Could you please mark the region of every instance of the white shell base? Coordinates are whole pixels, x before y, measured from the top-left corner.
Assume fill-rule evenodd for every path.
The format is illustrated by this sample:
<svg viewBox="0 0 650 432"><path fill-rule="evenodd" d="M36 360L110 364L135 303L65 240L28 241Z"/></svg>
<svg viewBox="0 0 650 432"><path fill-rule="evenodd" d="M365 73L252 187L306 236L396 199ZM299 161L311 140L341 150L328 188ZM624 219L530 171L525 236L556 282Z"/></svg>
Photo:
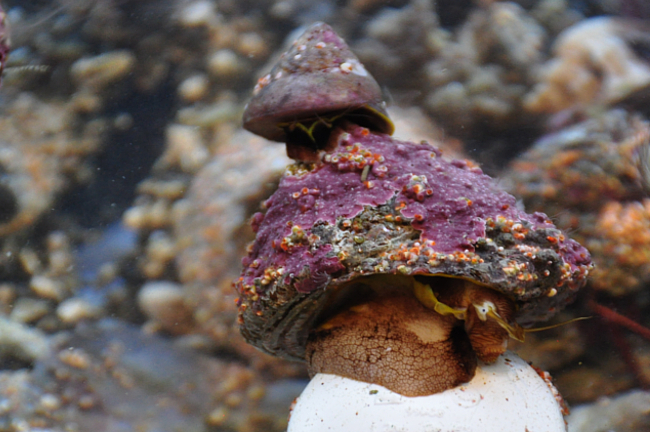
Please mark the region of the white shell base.
<svg viewBox="0 0 650 432"><path fill-rule="evenodd" d="M470 382L444 392L424 397L405 397L380 386L328 374L317 374L311 381L297 400L291 414L288 432L319 432L323 431L352 432L366 431L379 432L389 431L410 432L492 432L566 432L566 427L560 407L547 383L524 361L512 352L506 352L493 365L480 364L474 377Z"/></svg>

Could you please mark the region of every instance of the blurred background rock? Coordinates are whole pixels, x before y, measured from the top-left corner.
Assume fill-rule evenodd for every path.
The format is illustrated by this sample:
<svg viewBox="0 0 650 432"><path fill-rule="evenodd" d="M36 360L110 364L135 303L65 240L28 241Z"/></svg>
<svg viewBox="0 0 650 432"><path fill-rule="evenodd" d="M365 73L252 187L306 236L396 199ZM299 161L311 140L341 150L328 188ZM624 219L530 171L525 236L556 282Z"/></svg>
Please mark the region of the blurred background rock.
<svg viewBox="0 0 650 432"><path fill-rule="evenodd" d="M245 344L239 335L231 281L238 275L240 258L253 235L247 221L274 188L287 160L282 145L269 143L240 129L241 112L254 84L301 26L317 20L327 21L341 34L384 89L400 138L435 142L449 156L475 159L533 211L544 211L591 249L599 268L578 302L556 321L594 314L591 303L602 304L650 327L650 163L647 97L650 93L650 8L642 0L523 0L510 2L483 0L255 0L2 0L9 22L12 47L0 94L0 430L107 431L282 431L286 427L288 406L306 383L304 366L268 357ZM584 404L570 420L571 431L640 431L650 423L650 341L599 317L529 336L519 354L555 375L559 388L571 405ZM596 411L600 421L585 421Z"/></svg>

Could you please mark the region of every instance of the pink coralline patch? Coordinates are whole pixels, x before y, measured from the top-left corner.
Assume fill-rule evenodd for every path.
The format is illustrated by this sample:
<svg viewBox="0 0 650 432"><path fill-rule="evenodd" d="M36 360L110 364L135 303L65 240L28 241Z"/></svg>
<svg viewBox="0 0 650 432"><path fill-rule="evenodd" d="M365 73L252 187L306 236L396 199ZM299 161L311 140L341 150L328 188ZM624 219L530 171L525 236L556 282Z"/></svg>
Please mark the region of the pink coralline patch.
<svg viewBox="0 0 650 432"><path fill-rule="evenodd" d="M326 30L322 34L322 41L326 43L331 43L339 49L348 49L347 45L331 28Z"/></svg>
<svg viewBox="0 0 650 432"><path fill-rule="evenodd" d="M252 284L269 265L285 268L284 275L331 274L344 270L344 264L334 264L336 253L330 244L321 244L313 232L314 227L326 225L335 226L338 221L355 218L363 209L391 205L396 216L419 231L420 242L429 241L434 253L473 252L477 241L486 237L486 220L499 218L527 223L529 229L554 228L548 218L541 214L529 215L517 210L514 197L496 187L494 181L479 169L462 161L448 161L441 157L441 152L427 143L414 143L397 141L384 134L372 133L361 127L349 126L346 132L339 134L339 147L323 156L321 162L302 170L290 170L282 179L277 192L265 203L268 210L264 216L256 215L254 221L257 231L257 238L250 255L244 262L245 266L254 259L260 262L260 268L247 270L244 274L245 284ZM578 244L567 239L557 241L568 262L573 265L584 261L588 255ZM297 229L304 233L302 242L290 240ZM314 284L301 284L301 290L319 288Z"/></svg>
<svg viewBox="0 0 650 432"><path fill-rule="evenodd" d="M452 252L459 249L472 248L472 243L485 235L485 218L500 216L518 218L514 197L495 188L493 181L477 168L470 168L467 164L443 160L439 150L425 143L419 144L397 141L383 134L363 134L368 130L356 127L352 133L342 136L339 147L323 157L323 161L307 174L284 176L277 191L265 204L269 209L264 218L265 232L258 232L258 243L267 244L265 235L286 235L295 224L307 229L317 223L335 224L338 218L350 219L359 214L365 206L382 206L394 197L397 211L406 218L415 220L412 225L422 232L422 237L434 241L438 252ZM309 206L304 206L306 190L319 190L318 194L309 195ZM361 176L366 165L370 165L366 179L362 181ZM362 155L364 149L373 155L369 158ZM545 221L537 221L536 225L549 224ZM280 240L276 239L268 244L279 244ZM276 229L281 226L285 227L280 234Z"/></svg>
<svg viewBox="0 0 650 432"><path fill-rule="evenodd" d="M568 238L542 213L527 214L517 208L515 198L497 187L494 181L471 163L443 158L441 152L430 144L399 141L356 125L349 124L333 132L329 151L321 153L317 163L297 163L288 167L276 191L265 203L266 213L254 215L253 224L257 237L243 261L244 270L236 285L240 293L240 312L246 325L242 327L245 337L266 351L292 358L301 358L303 348L298 324L308 316L303 308L318 308L322 303L319 299L333 288L357 277L375 274L434 275L460 277L491 287L514 299L519 304L518 321L523 324L546 319L565 306L584 283L591 265L590 255L582 246Z"/></svg>

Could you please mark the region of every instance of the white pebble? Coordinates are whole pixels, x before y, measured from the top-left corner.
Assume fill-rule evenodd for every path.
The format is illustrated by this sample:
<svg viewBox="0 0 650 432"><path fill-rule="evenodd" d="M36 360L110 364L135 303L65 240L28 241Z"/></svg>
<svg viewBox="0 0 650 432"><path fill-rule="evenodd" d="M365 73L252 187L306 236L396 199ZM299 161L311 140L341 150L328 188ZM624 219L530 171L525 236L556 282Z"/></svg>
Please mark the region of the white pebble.
<svg viewBox="0 0 650 432"><path fill-rule="evenodd" d="M147 217L147 209L143 206L134 206L125 211L123 215L123 223L129 228L133 230L138 230L146 227Z"/></svg>
<svg viewBox="0 0 650 432"><path fill-rule="evenodd" d="M63 322L73 324L85 319L92 319L100 317L102 313L101 309L80 298L70 298L60 304L57 309L57 315Z"/></svg>
<svg viewBox="0 0 650 432"><path fill-rule="evenodd" d="M42 275L32 276L30 283L30 288L40 297L59 301L63 299L65 290L61 282Z"/></svg>
<svg viewBox="0 0 650 432"><path fill-rule="evenodd" d="M181 98L187 102L195 102L204 98L208 92L209 84L208 78L203 74L197 74L188 78L181 82L178 88L178 93Z"/></svg>
<svg viewBox="0 0 650 432"><path fill-rule="evenodd" d="M158 230L151 233L147 246L146 254L149 259L156 261L162 261L166 262L174 258L176 254L176 246L175 242L168 234L161 230Z"/></svg>
<svg viewBox="0 0 650 432"><path fill-rule="evenodd" d="M40 403L41 407L48 411L53 411L59 409L61 406L61 402L59 398L55 395L47 393L42 395L40 399Z"/></svg>
<svg viewBox="0 0 650 432"><path fill-rule="evenodd" d="M186 27L195 27L208 26L217 23L217 14L213 2L206 0L198 0L200 1L195 1L189 4L182 9L179 16L179 22Z"/></svg>
<svg viewBox="0 0 650 432"><path fill-rule="evenodd" d="M190 312L184 301L184 292L181 285L173 282L165 281L150 281L143 285L138 295L138 304L145 314L151 319L161 324L168 329L173 327L178 324L186 324L190 316Z"/></svg>
<svg viewBox="0 0 650 432"><path fill-rule="evenodd" d="M166 131L166 135L167 149L162 159L170 165L175 165L181 168L182 172L193 173L199 170L208 161L210 154L203 142L199 129L197 127L175 124L171 124Z"/></svg>
<svg viewBox="0 0 650 432"><path fill-rule="evenodd" d="M21 357L33 360L44 358L50 354L49 342L47 336L41 331L37 329L29 327L21 323L15 322L0 316L0 346L6 351L10 351Z"/></svg>
<svg viewBox="0 0 650 432"><path fill-rule="evenodd" d="M33 299L25 297L16 300L14 304L9 318L13 321L24 323L31 323L36 321L48 314L49 310L48 301L40 299Z"/></svg>
<svg viewBox="0 0 650 432"><path fill-rule="evenodd" d="M135 66L136 58L132 52L127 50L118 50L91 57L87 57L77 60L71 67L71 74L76 81L91 87L103 87L122 78L131 72Z"/></svg>
<svg viewBox="0 0 650 432"><path fill-rule="evenodd" d="M212 75L223 78L224 77L234 77L241 73L245 68L245 64L234 51L227 49L223 49L215 52L208 57L207 62L207 68Z"/></svg>

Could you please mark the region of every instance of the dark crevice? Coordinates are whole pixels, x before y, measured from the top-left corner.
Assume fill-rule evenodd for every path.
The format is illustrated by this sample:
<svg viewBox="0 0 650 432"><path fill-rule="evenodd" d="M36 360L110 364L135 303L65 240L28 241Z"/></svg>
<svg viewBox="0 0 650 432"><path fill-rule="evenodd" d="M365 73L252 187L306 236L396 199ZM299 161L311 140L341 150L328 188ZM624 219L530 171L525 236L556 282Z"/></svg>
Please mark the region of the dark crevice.
<svg viewBox="0 0 650 432"><path fill-rule="evenodd" d="M465 150L470 158L477 161L488 175L497 176L509 162L529 148L534 143L536 138L539 137L542 130L540 126L532 122L531 125L518 127L505 131L491 131L486 128L466 139L465 146Z"/></svg>
<svg viewBox="0 0 650 432"><path fill-rule="evenodd" d="M41 11L51 6L53 2L50 0L7 0L3 1L2 5L5 10L6 11L14 7L19 7L23 9L26 13L30 15Z"/></svg>
<svg viewBox="0 0 650 432"><path fill-rule="evenodd" d="M440 24L443 28L454 28L465 22L468 15L472 9L472 0L455 0L453 1L440 1L436 2L436 12L438 16Z"/></svg>
<svg viewBox="0 0 650 432"><path fill-rule="evenodd" d="M103 149L94 159L96 174L94 180L89 184L72 191L62 198L61 211L72 215L82 226L90 228L104 226L119 219L121 215L131 204L135 197L137 184L147 177L153 164L163 151L165 126L173 115L174 101L174 92L170 82L153 94L135 93L109 107L103 115L111 118L120 113L129 113L133 120L133 127L125 131L113 131L106 139Z"/></svg>
<svg viewBox="0 0 650 432"><path fill-rule="evenodd" d="M0 370L4 371L11 370L13 371L25 369L33 369L33 361L29 360L13 355L6 354L4 355L0 355Z"/></svg>
<svg viewBox="0 0 650 432"><path fill-rule="evenodd" d="M17 198L13 192L10 188L0 183L0 224L6 223L10 221L17 215L18 211L18 202ZM1 180L1 171L0 173L0 182Z"/></svg>
<svg viewBox="0 0 650 432"><path fill-rule="evenodd" d="M463 326L457 326L452 329L449 339L453 342L453 349L456 355L455 358L463 359L463 361L460 365L469 376L473 376L477 365L476 355L473 349L468 335Z"/></svg>

